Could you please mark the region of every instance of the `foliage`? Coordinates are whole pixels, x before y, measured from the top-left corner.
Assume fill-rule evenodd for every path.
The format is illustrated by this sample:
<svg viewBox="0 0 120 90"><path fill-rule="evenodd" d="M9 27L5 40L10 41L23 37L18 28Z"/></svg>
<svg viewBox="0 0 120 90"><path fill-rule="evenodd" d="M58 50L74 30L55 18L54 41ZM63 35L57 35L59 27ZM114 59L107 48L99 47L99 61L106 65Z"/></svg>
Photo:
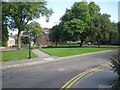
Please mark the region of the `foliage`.
<svg viewBox="0 0 120 90"><path fill-rule="evenodd" d="M83 42L90 33L88 33L90 30L90 23L93 18L94 20L94 17L98 15L100 12L99 13L100 9L99 6L98 6L93 2L92 2L88 4L87 2L83 1L81 2L75 2L71 9L66 9L66 11L62 18L61 19L61 23L60 23L64 32L66 35L67 39L71 40L69 39L74 38L76 40L81 40L80 46L82 46Z"/></svg>
<svg viewBox="0 0 120 90"><path fill-rule="evenodd" d="M8 36L8 32L7 28L3 23L2 26L2 46L5 46L3 47L7 46Z"/></svg>
<svg viewBox="0 0 120 90"><path fill-rule="evenodd" d="M120 90L120 80L116 79L114 82L113 87L112 85L113 90Z"/></svg>
<svg viewBox="0 0 120 90"><path fill-rule="evenodd" d="M118 77L113 84L113 88L115 88L115 90L120 90L120 49L118 47L118 54L113 56L111 59L111 61L112 65L111 65L115 73L117 73ZM118 35L120 32L120 22L118 22ZM120 36L118 36L118 39L120 39Z"/></svg>
<svg viewBox="0 0 120 90"><path fill-rule="evenodd" d="M113 87L113 88L117 88L115 89L118 90L120 89L120 51L118 49L118 55L114 55L111 59L112 67L115 73L117 73L118 77L116 81L114 82Z"/></svg>
<svg viewBox="0 0 120 90"><path fill-rule="evenodd" d="M53 26L50 33L49 37L52 42L55 42L57 48L57 46L58 41L60 41L61 37L61 30L59 25L55 25L57 26Z"/></svg>
<svg viewBox="0 0 120 90"><path fill-rule="evenodd" d="M2 2L2 6L3 10L2 9L2 14L5 13L6 13L7 16L4 18L7 20L6 24L8 25L10 29L15 30L13 29L18 29L18 37L17 35L18 49L22 48L20 46L20 35L21 31L24 31L26 27L26 26L30 20L32 20L40 17L41 16L46 16L47 18L47 22L49 18L49 17L52 13L52 12L51 8L49 11L47 7L46 8L47 2L45 1L41 1L43 2Z"/></svg>
<svg viewBox="0 0 120 90"><path fill-rule="evenodd" d="M3 11L2 16L2 46L5 46L3 47L7 46L8 36L8 31L6 23L7 21L5 17L7 16L5 11L4 13Z"/></svg>
<svg viewBox="0 0 120 90"><path fill-rule="evenodd" d="M42 35L43 37L43 33L44 33L42 28L41 28L40 24L35 21L31 22L31 23L27 25L27 29L31 32L32 32L33 36L37 35L41 37Z"/></svg>
<svg viewBox="0 0 120 90"><path fill-rule="evenodd" d="M79 40L81 41L80 46L82 46L84 40L85 41L86 39L93 40L94 42L98 42L98 47L100 47L101 42L105 43L107 41L111 42L112 39L117 39L117 28L116 24L110 21L110 15L106 14L101 14L100 11L100 7L93 2L88 3L84 1L80 1L82 2L75 2L73 6L72 5L71 9L66 9L66 11L64 15L62 16L61 21L59 25L61 26L61 30L64 32L62 32L62 36L64 39L62 40L75 40L75 41Z"/></svg>
<svg viewBox="0 0 120 90"><path fill-rule="evenodd" d="M25 45L29 44L29 37L28 36L26 37L21 37L21 42Z"/></svg>
<svg viewBox="0 0 120 90"><path fill-rule="evenodd" d="M34 44L36 44L36 41L37 37L42 37L44 34L44 32L39 23L38 23L34 21L32 22L31 23L27 25L27 30L31 32L32 35L30 35L34 37Z"/></svg>
<svg viewBox="0 0 120 90"><path fill-rule="evenodd" d="M92 20L91 24L92 22L92 27L91 25L92 29L91 31L92 33L92 37L97 40L98 44L98 47L100 47L100 41L105 39L109 39L109 37L110 27L111 23L109 18L110 16L106 14L102 14L101 16L101 14L97 16Z"/></svg>
<svg viewBox="0 0 120 90"><path fill-rule="evenodd" d="M110 42L112 39L116 40L114 39L118 40L118 34L119 36L118 32L117 23L113 23L113 21L110 25L109 40Z"/></svg>

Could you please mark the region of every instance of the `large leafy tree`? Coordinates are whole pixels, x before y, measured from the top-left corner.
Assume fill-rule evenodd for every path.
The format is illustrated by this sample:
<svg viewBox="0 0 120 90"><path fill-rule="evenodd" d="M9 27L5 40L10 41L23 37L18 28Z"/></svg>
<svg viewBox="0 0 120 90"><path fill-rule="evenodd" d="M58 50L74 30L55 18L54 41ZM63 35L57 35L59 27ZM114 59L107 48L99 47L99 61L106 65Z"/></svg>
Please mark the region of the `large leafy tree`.
<svg viewBox="0 0 120 90"><path fill-rule="evenodd" d="M118 35L118 30L117 23L112 22L110 25L109 40L110 44L112 40L118 40L119 34Z"/></svg>
<svg viewBox="0 0 120 90"><path fill-rule="evenodd" d="M56 25L52 27L49 37L52 42L55 42L56 48L57 46L57 45L61 38L61 33L62 33L59 25Z"/></svg>
<svg viewBox="0 0 120 90"><path fill-rule="evenodd" d="M109 18L110 18L110 15L104 14L101 15L101 14L97 16L93 19L92 23L92 27L91 25L92 29L92 38L94 38L98 43L98 47L100 47L100 41L103 40L109 40L109 36L110 30L111 26L110 28L111 22Z"/></svg>
<svg viewBox="0 0 120 90"><path fill-rule="evenodd" d="M18 30L17 43L17 49L20 49L21 48L20 41L20 37L21 31L24 31L26 27L26 26L30 20L32 20L36 18L39 18L41 16L46 16L48 21L50 15L52 14L52 10L48 10L47 6L46 8L47 2L43 1L41 2L4 2L3 1L2 6L3 11L2 9L3 14L5 11L7 14L7 16L5 17L7 20L7 22L6 22L10 29L15 30L13 29L17 29Z"/></svg>
<svg viewBox="0 0 120 90"><path fill-rule="evenodd" d="M90 33L87 32L90 32L91 28L90 30L91 26L90 28L91 24L91 21L94 17L98 15L100 10L99 6L98 6L93 2L92 2L88 4L87 2L83 1L81 2L75 2L71 9L67 9L66 12L61 19L62 28L63 30L67 35L68 38L68 35L70 40L71 36L73 39L73 37L77 40L81 40L80 46L82 46L83 42Z"/></svg>

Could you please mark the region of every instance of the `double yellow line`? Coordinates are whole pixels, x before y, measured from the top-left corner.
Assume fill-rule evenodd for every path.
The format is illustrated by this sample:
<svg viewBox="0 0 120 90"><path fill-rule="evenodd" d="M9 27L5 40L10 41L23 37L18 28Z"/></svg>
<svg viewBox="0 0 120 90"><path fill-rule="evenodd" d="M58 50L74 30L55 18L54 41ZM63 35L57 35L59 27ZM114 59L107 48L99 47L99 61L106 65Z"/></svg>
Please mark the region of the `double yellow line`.
<svg viewBox="0 0 120 90"><path fill-rule="evenodd" d="M110 63L106 63L108 64L104 64L97 67L91 69L83 72L79 74L71 79L60 88L60 90L66 90L72 87L72 85L78 81L80 79L86 75L90 73L94 72L98 70L106 67L110 65Z"/></svg>

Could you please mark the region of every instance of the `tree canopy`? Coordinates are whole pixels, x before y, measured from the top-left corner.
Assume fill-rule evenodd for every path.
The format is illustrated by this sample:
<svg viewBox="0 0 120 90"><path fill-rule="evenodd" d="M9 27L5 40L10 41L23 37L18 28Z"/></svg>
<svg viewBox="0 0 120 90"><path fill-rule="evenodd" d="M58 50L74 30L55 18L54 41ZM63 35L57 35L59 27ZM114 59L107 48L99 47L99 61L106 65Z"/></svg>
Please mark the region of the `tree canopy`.
<svg viewBox="0 0 120 90"><path fill-rule="evenodd" d="M52 27L49 37L52 42L55 42L57 48L57 44L59 40L60 42L61 37L61 33L62 33L60 29L60 26L58 25L56 25Z"/></svg>
<svg viewBox="0 0 120 90"><path fill-rule="evenodd" d="M2 2L2 14L6 13L5 19L7 20L6 24L8 25L10 29L15 30L13 29L18 29L18 35L17 39L18 45L18 49L20 49L21 48L20 43L20 35L21 31L24 31L26 27L26 26L30 20L32 20L38 18L42 16L46 16L46 20L48 21L51 14L52 14L52 10L47 8L47 6L46 8L47 2L45 1L41 1L43 2Z"/></svg>
<svg viewBox="0 0 120 90"><path fill-rule="evenodd" d="M96 41L97 39L98 45L99 48L100 46L100 41L103 40L108 40L109 38L110 27L111 23L109 17L111 16L106 14L102 14L97 16L96 16L91 23L92 23L92 27L91 25L92 29L91 31L92 33L92 39L93 37Z"/></svg>
<svg viewBox="0 0 120 90"><path fill-rule="evenodd" d="M37 37L42 37L44 34L44 32L39 23L38 23L34 21L32 22L31 23L27 25L27 30L31 32L33 37L34 37L34 44L36 44L36 41Z"/></svg>
<svg viewBox="0 0 120 90"><path fill-rule="evenodd" d="M81 2L75 2L71 9L66 9L66 11L62 18L61 19L62 28L64 32L68 34L68 37L69 35L71 39L71 37L73 38L74 36L74 39L79 40L81 40L80 46L82 46L84 40L85 40L89 33L88 33L90 29L90 23L93 18L94 20L94 16L95 17L100 13L100 9L98 5L97 5L93 2L92 2L88 4L87 2L83 1Z"/></svg>
<svg viewBox="0 0 120 90"><path fill-rule="evenodd" d="M72 9L66 9L66 10L65 14L61 17L61 21L59 25L61 26L62 35L64 38L64 40L77 40L75 41L79 40L81 41L80 45L81 47L83 43L86 39L90 38L88 39L93 39L98 42L98 47L100 47L100 41L106 42L104 41L110 41L110 38L117 37L113 35L110 34L115 33L116 33L117 28L115 24L116 23L111 22L110 19L110 15L106 14L101 14L100 11L100 7L96 4L94 3L96 2L91 2L89 3L85 1L80 1L82 2L75 2L71 8Z"/></svg>
<svg viewBox="0 0 120 90"><path fill-rule="evenodd" d="M1 39L2 43L1 45L5 47L6 45L7 47L8 36L9 38L8 31L6 23L7 22L6 17L6 13L3 13L2 16L2 20L0 21L2 21L1 25L2 23L1 27L2 25L1 31L2 29L2 35L1 33L2 37L2 41Z"/></svg>

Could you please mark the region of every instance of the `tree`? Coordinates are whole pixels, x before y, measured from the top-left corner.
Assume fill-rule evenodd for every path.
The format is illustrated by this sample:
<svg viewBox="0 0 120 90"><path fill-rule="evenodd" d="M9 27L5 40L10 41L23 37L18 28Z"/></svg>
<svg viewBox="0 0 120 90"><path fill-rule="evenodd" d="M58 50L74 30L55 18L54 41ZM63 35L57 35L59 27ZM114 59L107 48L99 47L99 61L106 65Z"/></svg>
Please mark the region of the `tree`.
<svg viewBox="0 0 120 90"><path fill-rule="evenodd" d="M98 43L98 47L100 47L100 41L103 40L108 40L109 38L110 27L111 23L109 18L110 16L111 15L103 14L101 16L101 14L97 16L93 19L92 23L92 27L91 25L92 29L92 38L96 39Z"/></svg>
<svg viewBox="0 0 120 90"><path fill-rule="evenodd" d="M22 30L23 32L26 28L26 26L30 20L32 20L36 18L39 18L41 16L45 16L47 17L47 21L52 13L52 10L48 10L47 6L46 8L47 2L44 1L40 2L2 2L2 6L3 10L1 11L6 12L7 12L7 16L5 17L7 20L7 25L8 25L10 29L15 30L13 29L18 29L18 33L17 40L18 44L17 42L17 49L20 49L21 48L20 41L20 35Z"/></svg>
<svg viewBox="0 0 120 90"><path fill-rule="evenodd" d="M110 26L109 39L110 44L112 40L118 40L118 34L119 36L118 32L117 23L111 22Z"/></svg>
<svg viewBox="0 0 120 90"><path fill-rule="evenodd" d="M55 42L56 48L57 46L57 45L61 38L61 30L59 25L56 25L52 27L49 37L51 41Z"/></svg>
<svg viewBox="0 0 120 90"><path fill-rule="evenodd" d="M5 17L8 15L6 14L8 13L4 12L2 14L2 44L0 45L5 46L7 46L8 36L9 38L8 32L6 21L7 23L7 21Z"/></svg>
<svg viewBox="0 0 120 90"><path fill-rule="evenodd" d="M25 36L21 37L21 42L26 46L27 46L27 44L29 44L29 37L28 36L25 37ZM25 35L25 34L24 34Z"/></svg>
<svg viewBox="0 0 120 90"><path fill-rule="evenodd" d="M2 46L5 46L3 47L7 46L8 36L8 32L7 28L3 23L2 26Z"/></svg>
<svg viewBox="0 0 120 90"><path fill-rule="evenodd" d="M37 37L42 37L44 35L44 31L43 30L40 26L40 24L34 21L32 22L31 23L27 25L27 28L30 32L31 30L32 35L34 38L34 44L36 44L36 41Z"/></svg>
<svg viewBox="0 0 120 90"><path fill-rule="evenodd" d="M118 54L113 56L111 59L111 60L112 66L111 64L113 71L114 69L115 74L116 72L118 76L117 78L114 82L112 87L116 89L114 90L120 90L120 51L118 49Z"/></svg>
<svg viewBox="0 0 120 90"><path fill-rule="evenodd" d="M100 9L99 6L98 6L93 2L92 2L88 4L87 2L83 1L81 2L75 2L71 9L66 9L66 11L62 18L61 19L62 28L64 32L68 34L69 38L73 37L77 40L81 40L80 46L82 47L83 42L90 33L88 33L90 30L90 24L92 19L99 14Z"/></svg>
<svg viewBox="0 0 120 90"><path fill-rule="evenodd" d="M120 20L117 24L118 30L118 41L119 39L118 43L119 47L120 45Z"/></svg>

